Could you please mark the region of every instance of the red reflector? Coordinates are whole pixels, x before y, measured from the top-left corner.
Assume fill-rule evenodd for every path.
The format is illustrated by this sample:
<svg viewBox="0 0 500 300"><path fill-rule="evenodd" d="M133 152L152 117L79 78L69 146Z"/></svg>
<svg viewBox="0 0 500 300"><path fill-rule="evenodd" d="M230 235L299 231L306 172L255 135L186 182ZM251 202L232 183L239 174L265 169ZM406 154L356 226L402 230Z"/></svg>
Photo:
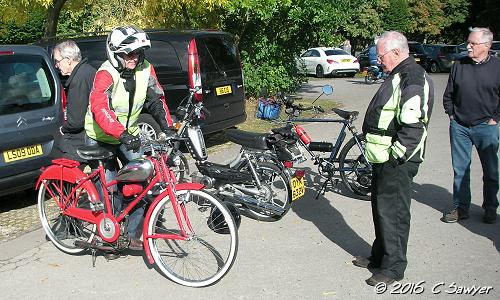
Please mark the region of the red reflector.
<svg viewBox="0 0 500 300"><path fill-rule="evenodd" d="M12 55L15 53L12 51L0 51L0 55Z"/></svg>
<svg viewBox="0 0 500 300"><path fill-rule="evenodd" d="M300 178L304 177L305 174L305 170L296 170L295 173L295 177L300 179Z"/></svg>
<svg viewBox="0 0 500 300"><path fill-rule="evenodd" d="M293 162L291 161L284 161L283 164L285 168L292 168L293 166Z"/></svg>

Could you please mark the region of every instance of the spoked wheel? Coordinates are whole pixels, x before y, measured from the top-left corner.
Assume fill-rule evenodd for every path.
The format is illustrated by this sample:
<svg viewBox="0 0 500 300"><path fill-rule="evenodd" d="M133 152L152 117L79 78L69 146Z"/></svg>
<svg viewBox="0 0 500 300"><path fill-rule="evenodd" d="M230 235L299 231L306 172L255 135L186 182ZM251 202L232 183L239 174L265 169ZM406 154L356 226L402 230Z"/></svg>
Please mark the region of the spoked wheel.
<svg viewBox="0 0 500 300"><path fill-rule="evenodd" d="M278 215L263 209L259 210L250 207L246 210L244 212L248 217L262 221L270 222L279 220L287 213L291 206L291 201L292 197L289 176L286 174L276 166L269 163L261 162L256 165L256 170L264 190L266 191L265 195L259 196L253 196L262 202L267 204L271 204L284 210L282 214ZM255 184L249 182L246 187L251 188L256 188ZM244 165L240 171L247 172L248 165Z"/></svg>
<svg viewBox="0 0 500 300"><path fill-rule="evenodd" d="M369 71L368 71L367 75L365 77L365 83L370 84L372 84L376 82L377 81L377 77L373 72Z"/></svg>
<svg viewBox="0 0 500 300"><path fill-rule="evenodd" d="M371 164L367 162L363 153L365 146L365 139L363 135L358 135L358 141L362 144L362 149L359 148L354 137L349 140L348 142L343 148L339 156L339 165L342 182L347 189L355 194L359 199L366 200L371 200L371 189L372 171Z"/></svg>
<svg viewBox="0 0 500 300"><path fill-rule="evenodd" d="M183 181L189 172L189 168L188 161L185 155L179 150L177 150L171 154L168 160L169 166L170 168L174 173L176 177L177 182Z"/></svg>
<svg viewBox="0 0 500 300"><path fill-rule="evenodd" d="M161 200L154 208L148 224L148 244L155 262L162 273L174 282L191 287L201 287L213 284L219 280L228 272L236 258L238 243L237 227L231 214L224 204L207 192L195 190L184 190L176 192L181 208L181 218L184 210L188 220L183 224L188 238L184 240L172 238L181 234L170 199L167 197ZM167 234L174 235L170 238L154 237L160 234Z"/></svg>
<svg viewBox="0 0 500 300"><path fill-rule="evenodd" d="M91 242L96 231L96 225L65 215L64 212L65 208L71 205L79 208L90 209L90 201L86 190L82 189L74 190L76 184L64 181L56 180L44 180L41 185L38 195L38 204L39 216L43 227L47 235L57 248L67 253L74 254L82 252L86 250L75 246L75 241Z"/></svg>

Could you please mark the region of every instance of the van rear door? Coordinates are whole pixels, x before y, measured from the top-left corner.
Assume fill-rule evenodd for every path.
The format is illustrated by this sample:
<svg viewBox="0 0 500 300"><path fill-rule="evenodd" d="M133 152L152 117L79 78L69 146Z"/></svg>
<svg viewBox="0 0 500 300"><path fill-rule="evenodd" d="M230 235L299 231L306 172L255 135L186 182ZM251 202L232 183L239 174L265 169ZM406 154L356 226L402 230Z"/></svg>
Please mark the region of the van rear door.
<svg viewBox="0 0 500 300"><path fill-rule="evenodd" d="M238 51L233 39L231 35L226 33L210 33L196 36L197 51L199 59L203 89L203 102L211 114L205 122L209 128L203 128L205 132L209 132L214 131L210 128L228 128L223 123L228 123L237 124L242 122L246 119L245 106L245 97L242 72Z"/></svg>

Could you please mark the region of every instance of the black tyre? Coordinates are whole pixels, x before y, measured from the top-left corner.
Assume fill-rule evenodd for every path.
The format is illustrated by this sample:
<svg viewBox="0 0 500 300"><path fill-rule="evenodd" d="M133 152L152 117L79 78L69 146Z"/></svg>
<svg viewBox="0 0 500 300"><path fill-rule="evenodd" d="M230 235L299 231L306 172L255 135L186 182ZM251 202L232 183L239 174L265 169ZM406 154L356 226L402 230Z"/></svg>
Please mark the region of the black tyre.
<svg viewBox="0 0 500 300"><path fill-rule="evenodd" d="M68 216L64 212L70 202L72 207L90 210L90 200L85 189L75 190L76 185L75 183L57 180L44 180L41 184L38 195L38 210L42 226L47 236L57 248L66 253L73 254L81 253L86 250L75 246L75 241L91 242L96 232L96 225Z"/></svg>
<svg viewBox="0 0 500 300"><path fill-rule="evenodd" d="M370 84L372 84L376 82L377 78L377 77L373 72L369 71L368 71L367 75L365 77L365 83Z"/></svg>
<svg viewBox="0 0 500 300"><path fill-rule="evenodd" d="M437 63L436 62L432 62L429 68L429 71L432 73L436 73L440 71L440 69Z"/></svg>
<svg viewBox="0 0 500 300"><path fill-rule="evenodd" d="M358 135L358 140L353 136L342 149L339 156L339 163L340 173L343 185L360 199L365 200L371 200L371 191L372 169L371 165L365 158L363 154L365 146L365 139L363 135ZM357 140L361 143L362 149L358 148Z"/></svg>
<svg viewBox="0 0 500 300"><path fill-rule="evenodd" d="M321 65L317 65L316 70L316 77L319 78L323 78L324 76L324 71L322 66Z"/></svg>
<svg viewBox="0 0 500 300"><path fill-rule="evenodd" d="M139 128L141 131L141 135L143 138L150 139L156 139L157 135L161 132L161 129L159 125L154 119L151 115L143 113L139 115L138 120L138 124Z"/></svg>
<svg viewBox="0 0 500 300"><path fill-rule="evenodd" d="M267 222L279 221L290 209L292 196L289 178L285 173L276 166L272 164L264 162L259 162L256 167L256 171L262 184L267 191L268 192L266 196L255 196L262 202L274 205L283 209L284 213L280 215L273 214L267 211L250 208L247 209L242 212L244 215L254 219ZM245 165L239 170L243 172L247 172L248 165ZM247 187L251 188L255 187L255 183L247 183Z"/></svg>

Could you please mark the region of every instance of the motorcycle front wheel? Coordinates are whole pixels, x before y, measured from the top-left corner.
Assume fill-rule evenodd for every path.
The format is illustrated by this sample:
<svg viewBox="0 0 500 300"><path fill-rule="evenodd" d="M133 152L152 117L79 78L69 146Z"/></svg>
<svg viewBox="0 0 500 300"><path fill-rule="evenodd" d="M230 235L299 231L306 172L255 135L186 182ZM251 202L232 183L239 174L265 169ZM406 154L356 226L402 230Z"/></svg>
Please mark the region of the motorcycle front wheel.
<svg viewBox="0 0 500 300"><path fill-rule="evenodd" d="M271 204L284 210L284 211L281 215L274 214L263 209L247 208L241 214L260 221L271 222L280 220L289 210L291 206L291 190L289 178L281 169L272 164L264 162L260 162L256 164L256 171L264 190L266 191L266 195L258 196L254 196L259 200L268 204ZM250 172L248 164L245 164L238 170L242 172ZM247 184L249 188L255 188L255 183L253 182Z"/></svg>

